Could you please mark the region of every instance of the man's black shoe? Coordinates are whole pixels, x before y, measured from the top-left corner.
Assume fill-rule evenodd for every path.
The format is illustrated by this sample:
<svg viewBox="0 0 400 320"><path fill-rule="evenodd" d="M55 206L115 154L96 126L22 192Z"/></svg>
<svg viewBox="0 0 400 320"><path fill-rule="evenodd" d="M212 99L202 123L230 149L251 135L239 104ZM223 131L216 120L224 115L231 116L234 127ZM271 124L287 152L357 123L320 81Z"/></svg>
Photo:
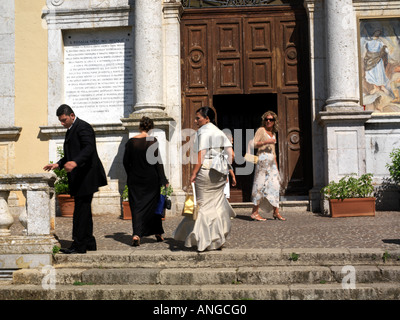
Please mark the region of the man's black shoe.
<svg viewBox="0 0 400 320"><path fill-rule="evenodd" d="M66 248L64 249L60 249L60 251L66 254L83 254L87 252L85 251L80 251L75 248Z"/></svg>

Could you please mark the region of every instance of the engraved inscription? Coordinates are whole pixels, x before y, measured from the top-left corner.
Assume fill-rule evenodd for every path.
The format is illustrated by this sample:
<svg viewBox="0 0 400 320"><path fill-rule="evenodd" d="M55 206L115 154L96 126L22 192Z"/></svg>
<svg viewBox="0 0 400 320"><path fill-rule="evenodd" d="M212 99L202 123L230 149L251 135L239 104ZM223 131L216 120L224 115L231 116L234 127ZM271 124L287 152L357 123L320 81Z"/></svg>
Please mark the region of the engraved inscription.
<svg viewBox="0 0 400 320"><path fill-rule="evenodd" d="M78 116L93 123L118 123L123 116L131 111L133 103L133 46L131 32L123 30L102 30L90 33L73 31L64 33L64 78L65 102L71 106Z"/></svg>

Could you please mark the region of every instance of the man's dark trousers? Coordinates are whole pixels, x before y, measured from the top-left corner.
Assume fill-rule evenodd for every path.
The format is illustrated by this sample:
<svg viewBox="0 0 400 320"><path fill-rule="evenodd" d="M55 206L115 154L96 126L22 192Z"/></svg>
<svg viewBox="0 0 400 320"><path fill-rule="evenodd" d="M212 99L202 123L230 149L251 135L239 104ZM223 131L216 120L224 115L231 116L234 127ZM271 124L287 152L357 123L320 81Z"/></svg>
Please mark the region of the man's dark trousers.
<svg viewBox="0 0 400 320"><path fill-rule="evenodd" d="M95 237L93 235L93 223L92 216L91 205L93 194L82 196L74 196L75 203L75 207L73 217L73 224L72 237L74 242L71 247L75 249L79 252L85 252L88 250L97 250Z"/></svg>

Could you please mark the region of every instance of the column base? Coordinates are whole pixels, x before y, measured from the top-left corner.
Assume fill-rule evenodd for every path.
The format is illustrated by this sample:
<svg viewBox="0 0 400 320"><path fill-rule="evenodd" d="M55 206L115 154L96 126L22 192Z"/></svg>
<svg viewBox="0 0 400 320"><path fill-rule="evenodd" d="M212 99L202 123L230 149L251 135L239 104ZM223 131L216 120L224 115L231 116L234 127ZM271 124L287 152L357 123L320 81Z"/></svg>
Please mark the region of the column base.
<svg viewBox="0 0 400 320"><path fill-rule="evenodd" d="M336 109L335 112L322 111L318 115L318 121L324 129L324 134L325 146L324 150L325 176L325 185L331 181L336 181L345 176L350 174L354 174L360 175L366 173L366 155L365 122L371 118L371 111L344 111Z"/></svg>
<svg viewBox="0 0 400 320"><path fill-rule="evenodd" d="M363 107L359 104L359 99L357 98L331 98L326 100L326 103L325 108L326 112L341 113L354 112L358 112L363 111Z"/></svg>
<svg viewBox="0 0 400 320"><path fill-rule="evenodd" d="M128 118L122 118L121 121L124 127L125 127L130 131L139 131L139 127L140 121L143 116L146 116L152 119L154 123L154 127L161 130L165 131L168 137L170 129L171 122L175 122L175 120L165 112L163 110L155 108L144 108L131 113Z"/></svg>
<svg viewBox="0 0 400 320"><path fill-rule="evenodd" d="M121 196L119 192L118 185L118 179L112 179L108 181L108 185L103 187L99 188L99 191L95 193L92 202L92 212L93 216L101 216L103 215L119 217L121 214Z"/></svg>
<svg viewBox="0 0 400 320"><path fill-rule="evenodd" d="M182 213L186 196L186 192L184 190L180 189L174 189L174 191L172 195L171 196L172 207L170 211L167 210L166 216L173 216L177 217L182 215Z"/></svg>
<svg viewBox="0 0 400 320"><path fill-rule="evenodd" d="M166 107L162 104L156 103L143 103L141 104L136 104L133 109L135 109L134 110L133 114L138 113L153 113L164 112L165 108Z"/></svg>

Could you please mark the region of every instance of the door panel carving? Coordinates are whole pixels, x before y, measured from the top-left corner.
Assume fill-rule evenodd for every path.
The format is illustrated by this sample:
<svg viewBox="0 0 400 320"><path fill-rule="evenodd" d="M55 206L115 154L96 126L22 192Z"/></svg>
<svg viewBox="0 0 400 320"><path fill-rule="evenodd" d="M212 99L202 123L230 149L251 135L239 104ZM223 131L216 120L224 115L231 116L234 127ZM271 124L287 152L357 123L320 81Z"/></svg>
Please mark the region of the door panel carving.
<svg viewBox="0 0 400 320"><path fill-rule="evenodd" d="M189 96L183 99L182 126L182 141L183 145L182 152L182 161L183 159L182 172L183 186L190 187L190 174L193 167L191 159L192 154L190 153L193 147L193 137L189 136L194 132L186 129L195 129L195 125L194 121L195 117L195 112L201 107L210 105L210 98L207 94L206 96Z"/></svg>
<svg viewBox="0 0 400 320"><path fill-rule="evenodd" d="M273 26L273 18L254 19L248 18L250 19L244 19L245 29L245 93L265 93L274 92L276 89L276 69L273 48L274 39Z"/></svg>
<svg viewBox="0 0 400 320"><path fill-rule="evenodd" d="M238 94L242 93L241 84L240 59L230 59L226 60L220 59L217 61L216 72L216 81L214 82L216 85L215 91L217 94L228 93L228 92L233 93L238 93Z"/></svg>
<svg viewBox="0 0 400 320"><path fill-rule="evenodd" d="M213 25L213 48L214 58L213 60L216 64L214 76L214 94L239 94L243 93L242 86L243 77L242 72L242 31L241 19L217 19Z"/></svg>
<svg viewBox="0 0 400 320"><path fill-rule="evenodd" d="M208 31L208 24L203 21L194 21L185 25L183 29L183 41L184 45L182 46L185 66L184 68L185 72L183 76L185 92L188 94L203 94L208 92L208 63L207 59L208 55L207 37Z"/></svg>
<svg viewBox="0 0 400 320"><path fill-rule="evenodd" d="M304 138L307 128L304 126L308 123L302 119L299 108L300 102L298 93L290 93L281 96L280 108L281 108L280 114L285 114L285 117L280 116L281 125L280 136L284 137L280 142L280 150L284 150L280 158L281 168L282 186L286 193L301 191L309 182L309 177L305 174L308 172L307 167L311 163L304 163L305 159L309 158L310 156L306 151L305 143Z"/></svg>
<svg viewBox="0 0 400 320"><path fill-rule="evenodd" d="M294 86L297 92L298 81L298 68L297 70L298 62L297 58L298 56L297 48L298 40L298 35L296 29L296 21L284 21L280 23L281 41L282 46L281 50L283 58L283 70L282 89L293 89Z"/></svg>

